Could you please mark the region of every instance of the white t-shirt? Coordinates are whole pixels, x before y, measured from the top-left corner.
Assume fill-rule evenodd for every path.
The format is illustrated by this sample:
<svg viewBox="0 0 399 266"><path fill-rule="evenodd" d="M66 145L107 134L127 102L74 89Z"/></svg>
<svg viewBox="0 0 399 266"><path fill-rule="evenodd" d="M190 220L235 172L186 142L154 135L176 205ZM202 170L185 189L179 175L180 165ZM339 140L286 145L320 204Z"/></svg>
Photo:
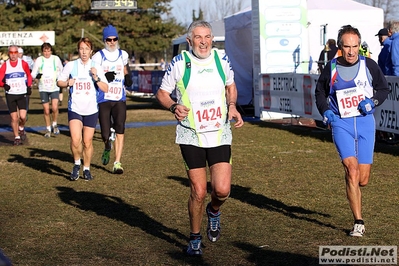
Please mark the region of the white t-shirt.
<svg viewBox="0 0 399 266"><path fill-rule="evenodd" d="M37 74L43 74L39 81L38 88L39 86L39 92L50 92L59 91L59 87L56 85L58 76L62 72L63 68L62 62L58 56L52 55L48 58L46 58L43 56L38 57L35 61L32 71L32 78L36 78Z"/></svg>
<svg viewBox="0 0 399 266"><path fill-rule="evenodd" d="M189 115L182 121L178 123L176 130L176 143L192 145L200 147L215 147L223 145L231 145L232 139L230 124L228 120L228 107L226 103L226 95L225 86L230 85L234 83L234 73L230 65L228 56L216 49L213 49L211 55L205 59L199 59L188 52L184 52L174 57L170 65L163 78L160 89L165 90L171 94L176 87L176 95L178 103L187 106L190 110ZM187 71L191 72L189 79L183 77ZM184 53L189 57L190 63L185 61ZM219 66L217 60L220 62Z"/></svg>
<svg viewBox="0 0 399 266"><path fill-rule="evenodd" d="M102 67L104 73L114 71L116 74L114 81L109 83L109 89L107 93L100 91L99 94L98 101L99 103L107 101L126 101L126 94L124 84L124 66L128 64L128 54L126 51L118 49L112 52L105 49L100 50L103 52L105 58L103 58L100 51L93 55L92 60Z"/></svg>
<svg viewBox="0 0 399 266"><path fill-rule="evenodd" d="M58 78L58 80L62 81L66 81L70 78L76 79L74 85L69 88L70 96L68 102L68 110L76 113L80 115L90 115L98 112L98 105L97 101L98 89L93 80L91 76L90 71L91 67L95 67L97 71L97 75L101 80L106 82L106 79L102 70L100 66L90 59L84 65L80 58L73 61L68 62Z"/></svg>

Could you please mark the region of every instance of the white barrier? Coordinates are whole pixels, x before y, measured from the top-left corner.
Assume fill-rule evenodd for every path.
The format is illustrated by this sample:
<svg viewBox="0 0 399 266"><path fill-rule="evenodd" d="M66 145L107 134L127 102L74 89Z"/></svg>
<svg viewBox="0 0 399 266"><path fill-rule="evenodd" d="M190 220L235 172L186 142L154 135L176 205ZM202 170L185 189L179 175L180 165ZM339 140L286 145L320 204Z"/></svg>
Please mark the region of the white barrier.
<svg viewBox="0 0 399 266"><path fill-rule="evenodd" d="M315 88L319 75L287 73L280 73L278 74L261 74L259 81L259 91L254 93L256 102L258 103L259 109L255 111L255 115L259 116L263 111L284 113L308 118L312 118L316 120L323 120L316 107L315 100ZM399 77L387 76L388 85L391 91L387 99L382 105L377 107L374 114L376 121L376 128L382 131L395 133L399 133L399 125L398 121L399 107Z"/></svg>
<svg viewBox="0 0 399 266"><path fill-rule="evenodd" d="M129 66L131 70L139 70L141 66L142 67L161 67L161 63L149 63L135 64L131 64L130 62Z"/></svg>

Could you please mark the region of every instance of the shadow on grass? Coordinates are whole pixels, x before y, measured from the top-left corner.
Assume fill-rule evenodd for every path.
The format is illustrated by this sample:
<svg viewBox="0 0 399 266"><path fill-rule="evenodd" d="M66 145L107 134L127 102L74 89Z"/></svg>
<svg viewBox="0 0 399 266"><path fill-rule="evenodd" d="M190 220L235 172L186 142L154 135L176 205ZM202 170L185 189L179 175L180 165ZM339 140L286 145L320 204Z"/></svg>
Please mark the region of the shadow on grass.
<svg viewBox="0 0 399 266"><path fill-rule="evenodd" d="M30 152L30 158L39 156L42 157L46 157L59 160L59 161L66 162L71 162L71 168L72 170L73 162L73 158L71 153L67 153L56 150L46 150L35 148L29 148ZM90 166L97 169L105 171L105 172L112 173L112 171L103 166L100 166L95 164L91 164ZM63 176L69 180L70 175L70 172L67 172L67 173L66 177L65 175ZM31 166L29 165L25 165L29 167ZM37 168L32 168L35 169Z"/></svg>
<svg viewBox="0 0 399 266"><path fill-rule="evenodd" d="M46 173L53 176L61 176L65 178L69 178L70 173L58 166L53 164L53 162L49 160L41 158L36 158L32 157L26 158L18 154L10 154L10 159L8 159L8 162L15 162L24 164L24 165L33 169L40 172ZM50 157L47 153L46 157Z"/></svg>
<svg viewBox="0 0 399 266"><path fill-rule="evenodd" d="M346 229L337 227L331 224L323 222L313 218L308 217L305 215L318 215L324 217L331 217L331 215L313 211L301 207L295 206L291 206L287 205L280 201L273 199L267 197L263 195L250 192L250 188L232 184L231 188L231 192L230 197L240 201L251 205L261 209L265 209L269 211L276 212L280 213L288 217L295 219L302 220L316 224L320 226L331 228L335 230L340 230L346 233ZM174 176L167 176L168 179L177 181L183 185L189 188L189 183L188 179L180 177ZM208 191L210 191L210 182L207 183Z"/></svg>
<svg viewBox="0 0 399 266"><path fill-rule="evenodd" d="M304 266L319 265L318 258L315 258L303 255L277 251L269 250L265 248L257 247L253 245L240 242L236 242L235 246L251 254L247 258L248 261L253 263L256 265L264 265L285 266L285 265L289 266L293 265L300 266Z"/></svg>
<svg viewBox="0 0 399 266"><path fill-rule="evenodd" d="M140 208L128 204L118 197L110 196L94 192L82 191L77 191L72 188L59 186L57 188L59 197L64 203L75 207L85 211L90 211L94 212L98 215L106 217L113 220L121 221L130 226L139 228L148 234L166 241L183 249L186 246L181 243L167 234L171 234L177 238L187 242L188 238L186 237L176 229L169 228L145 214Z"/></svg>
<svg viewBox="0 0 399 266"><path fill-rule="evenodd" d="M53 163L54 159L64 162L71 161L71 170L73 165L72 156L71 154L56 150L46 150L35 148L29 148L30 152L30 156L27 158L21 155L17 154L10 154L10 159L9 157L8 162L12 162L24 164L25 166L30 168L39 172L46 173L53 176L59 176L64 178L70 181L70 172L65 170L58 166ZM112 171L102 166L99 166L95 164L91 164L91 167L102 170L109 173L112 173ZM53 160L44 159L46 158L50 158Z"/></svg>

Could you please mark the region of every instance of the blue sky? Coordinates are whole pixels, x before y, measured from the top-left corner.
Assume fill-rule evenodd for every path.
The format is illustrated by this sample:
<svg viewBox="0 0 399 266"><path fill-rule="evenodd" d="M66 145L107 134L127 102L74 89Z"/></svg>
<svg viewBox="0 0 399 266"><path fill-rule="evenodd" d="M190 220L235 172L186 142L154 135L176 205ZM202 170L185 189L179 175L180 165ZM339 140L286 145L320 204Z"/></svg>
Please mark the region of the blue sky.
<svg viewBox="0 0 399 266"><path fill-rule="evenodd" d="M191 22L192 16L192 10L194 9L198 12L200 0L172 0L171 3L172 11L172 15L176 18L177 22L184 23L182 24L187 24ZM241 6L244 8L251 5L251 0L237 0L242 2ZM211 0L201 0L207 2ZM221 0L213 0L216 1L223 1ZM227 1L233 1L231 0L224 0Z"/></svg>

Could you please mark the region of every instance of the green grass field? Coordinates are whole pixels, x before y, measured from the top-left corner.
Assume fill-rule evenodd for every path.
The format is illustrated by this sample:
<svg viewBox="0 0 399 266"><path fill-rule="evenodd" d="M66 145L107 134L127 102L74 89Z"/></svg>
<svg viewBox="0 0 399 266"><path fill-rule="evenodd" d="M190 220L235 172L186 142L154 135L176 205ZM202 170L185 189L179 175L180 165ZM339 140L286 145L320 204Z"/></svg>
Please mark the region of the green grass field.
<svg viewBox="0 0 399 266"><path fill-rule="evenodd" d="M352 246L397 245L399 237L398 203L399 199L398 146L377 143L370 184L363 189L363 215L367 226L364 238L352 238L347 236L353 221L345 193L344 172L328 131L307 127L259 121L245 123L243 128L233 130L233 175L231 196L222 208L222 237L214 244L204 238L204 255L200 258L187 258L182 251L187 245L189 230L187 203L189 193L188 182L178 146L174 142L174 125L134 127L126 129L125 145L122 163L126 172L122 175L112 175L112 165L103 166L100 159L103 147L98 129L94 138L95 153L91 167L94 178L92 182L67 180L73 164L69 145L69 131L62 130L60 136L45 139L42 132L29 132L25 145L12 147L11 132L0 133L0 192L0 247L15 265L231 265L318 265L319 246L332 245L348 245ZM130 99L128 103L128 122L149 122L173 120L173 116L150 101ZM44 125L39 97L36 90L32 96L27 127L33 128ZM64 103L58 124L67 126L66 107ZM7 116L1 116L1 124L7 124ZM202 232L205 237L206 219L205 213ZM0 101L4 101L4 92L0 92Z"/></svg>

